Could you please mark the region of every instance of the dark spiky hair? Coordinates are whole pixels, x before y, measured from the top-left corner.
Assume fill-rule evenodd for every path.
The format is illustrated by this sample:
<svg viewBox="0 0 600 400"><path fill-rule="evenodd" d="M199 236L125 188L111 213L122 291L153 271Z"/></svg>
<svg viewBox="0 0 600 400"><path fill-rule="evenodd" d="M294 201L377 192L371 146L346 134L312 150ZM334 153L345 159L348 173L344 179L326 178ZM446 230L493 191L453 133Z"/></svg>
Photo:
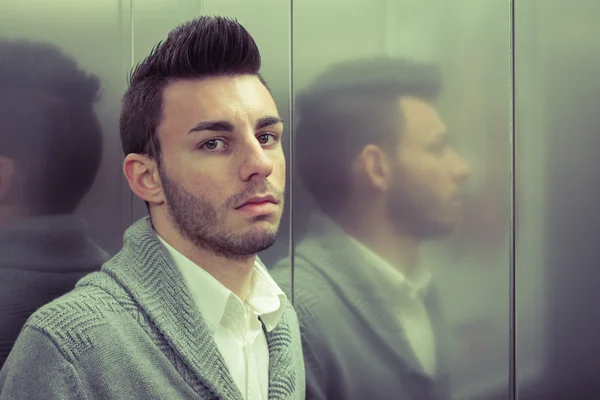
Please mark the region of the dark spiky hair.
<svg viewBox="0 0 600 400"><path fill-rule="evenodd" d="M156 132L162 117L162 93L168 83L182 79L200 79L208 77L250 75L258 76L264 82L259 73L261 62L259 50L254 40L244 27L234 19L215 16L203 16L186 23L172 30L166 39L155 46L148 57L141 62L131 73L129 87L124 96L120 122L120 132L124 154L137 153L147 155L160 163L160 144Z"/></svg>

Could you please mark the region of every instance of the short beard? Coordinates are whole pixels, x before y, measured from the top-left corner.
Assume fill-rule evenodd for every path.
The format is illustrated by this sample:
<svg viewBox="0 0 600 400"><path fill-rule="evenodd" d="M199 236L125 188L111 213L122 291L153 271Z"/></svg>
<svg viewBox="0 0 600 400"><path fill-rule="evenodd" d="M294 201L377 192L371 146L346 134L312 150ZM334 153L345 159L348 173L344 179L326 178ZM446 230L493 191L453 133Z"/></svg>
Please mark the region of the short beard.
<svg viewBox="0 0 600 400"><path fill-rule="evenodd" d="M160 167L159 172L168 206L169 214L180 234L193 243L196 247L205 249L228 259L237 260L246 259L270 247L275 243L277 236L277 228L265 231L255 232L251 231L243 234L236 234L226 231L223 225L225 220L224 215L236 202L247 197L246 191L251 195L256 192L256 185L252 185L243 193L234 196L226 202L222 210L215 208L208 199L193 194L185 190L178 182L171 180Z"/></svg>
<svg viewBox="0 0 600 400"><path fill-rule="evenodd" d="M400 232L407 233L412 237L421 240L439 239L448 236L454 230L454 225L446 222L437 214L440 207L439 202L434 191L424 185L419 185L411 181L404 176L402 171L399 167L396 171L396 183L390 193L390 198L388 204L388 214L394 224Z"/></svg>

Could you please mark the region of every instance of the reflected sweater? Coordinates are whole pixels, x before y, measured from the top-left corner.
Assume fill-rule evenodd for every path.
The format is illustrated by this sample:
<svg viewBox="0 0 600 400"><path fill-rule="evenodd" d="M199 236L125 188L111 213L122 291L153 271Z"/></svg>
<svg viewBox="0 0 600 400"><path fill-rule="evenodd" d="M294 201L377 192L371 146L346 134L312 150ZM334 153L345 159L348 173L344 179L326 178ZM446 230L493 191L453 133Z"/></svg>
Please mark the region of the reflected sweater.
<svg viewBox="0 0 600 400"><path fill-rule="evenodd" d="M94 243L87 234L85 224L73 215L61 215L22 219L0 229L0 367L1 369L27 319L39 308L73 289L76 283L84 276L99 269L109 258L108 254Z"/></svg>
<svg viewBox="0 0 600 400"><path fill-rule="evenodd" d="M181 275L153 230L150 220L146 217L136 223L125 232L123 249L98 271L83 278L73 291L40 309L27 322L0 374L0 399L29 399L231 399L242 400L242 396L235 384L215 343L210 330L195 306ZM304 370L297 318L293 309L288 305L280 321L272 331L266 333L269 349L269 399L304 399Z"/></svg>

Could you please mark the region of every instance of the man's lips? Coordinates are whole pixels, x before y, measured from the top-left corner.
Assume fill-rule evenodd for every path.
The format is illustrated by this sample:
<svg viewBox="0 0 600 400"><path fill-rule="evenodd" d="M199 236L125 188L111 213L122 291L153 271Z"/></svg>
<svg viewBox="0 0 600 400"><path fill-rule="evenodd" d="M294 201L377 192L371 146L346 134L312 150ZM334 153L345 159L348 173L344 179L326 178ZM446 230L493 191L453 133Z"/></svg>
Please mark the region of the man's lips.
<svg viewBox="0 0 600 400"><path fill-rule="evenodd" d="M249 199L245 200L242 204L235 208L239 209L250 206L267 205L271 204L274 205L278 204L278 202L275 196L269 194L267 195L255 196Z"/></svg>

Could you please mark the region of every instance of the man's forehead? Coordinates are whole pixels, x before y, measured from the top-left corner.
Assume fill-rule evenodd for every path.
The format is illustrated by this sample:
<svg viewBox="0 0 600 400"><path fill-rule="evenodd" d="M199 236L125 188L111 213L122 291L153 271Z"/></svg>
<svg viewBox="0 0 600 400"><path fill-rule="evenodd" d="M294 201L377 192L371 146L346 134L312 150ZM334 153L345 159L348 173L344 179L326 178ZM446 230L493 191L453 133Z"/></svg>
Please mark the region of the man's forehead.
<svg viewBox="0 0 600 400"><path fill-rule="evenodd" d="M403 132L407 133L412 132L419 134L419 136L438 136L445 133L446 128L437 111L433 104L425 100L413 97L404 97L399 100L399 104L401 108L403 124Z"/></svg>
<svg viewBox="0 0 600 400"><path fill-rule="evenodd" d="M254 76L240 76L238 77L219 77L191 80L180 80L170 83L163 92L163 110L165 114L182 118L187 117L197 119L226 119L230 117L259 118L266 114L270 115L277 114L277 109L271 94L258 78Z"/></svg>
<svg viewBox="0 0 600 400"><path fill-rule="evenodd" d="M231 132L251 126L255 129L259 126L265 126L265 119L275 120L279 118L277 108L269 92L257 76L242 76L240 77L223 77L192 80L181 80L170 83L164 90L163 99L162 117L157 131L162 140L168 137L187 137L191 133L217 131L227 131Z"/></svg>

